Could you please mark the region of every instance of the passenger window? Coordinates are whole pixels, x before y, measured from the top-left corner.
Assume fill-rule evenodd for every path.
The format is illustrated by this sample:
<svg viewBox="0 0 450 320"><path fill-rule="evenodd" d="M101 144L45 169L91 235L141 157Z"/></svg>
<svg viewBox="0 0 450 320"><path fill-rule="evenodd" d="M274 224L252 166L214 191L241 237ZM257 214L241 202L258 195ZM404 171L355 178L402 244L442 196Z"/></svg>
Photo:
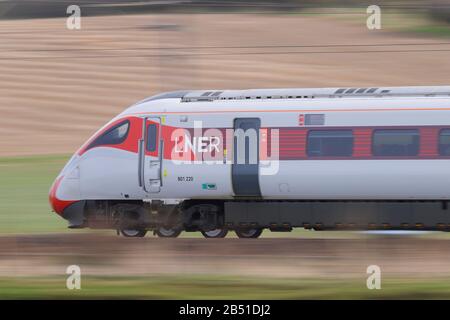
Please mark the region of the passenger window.
<svg viewBox="0 0 450 320"><path fill-rule="evenodd" d="M419 131L414 129L410 130L406 130L402 129L401 130L393 129L386 130L375 130L373 134L373 154L376 156L413 156L418 155L419 151Z"/></svg>
<svg viewBox="0 0 450 320"><path fill-rule="evenodd" d="M439 138L439 154L443 156L450 156L450 129L444 129L440 131Z"/></svg>
<svg viewBox="0 0 450 320"><path fill-rule="evenodd" d="M146 147L147 151L152 152L153 152L156 150L157 144L157 125L155 124L149 124L147 128L147 142Z"/></svg>
<svg viewBox="0 0 450 320"><path fill-rule="evenodd" d="M101 135L96 139L88 146L87 150L97 146L106 145L114 145L123 143L126 139L129 131L130 122L127 120L118 124L111 128Z"/></svg>
<svg viewBox="0 0 450 320"><path fill-rule="evenodd" d="M352 130L311 130L308 135L307 144L307 155L311 157L328 156L351 156L353 152L353 139L354 141Z"/></svg>

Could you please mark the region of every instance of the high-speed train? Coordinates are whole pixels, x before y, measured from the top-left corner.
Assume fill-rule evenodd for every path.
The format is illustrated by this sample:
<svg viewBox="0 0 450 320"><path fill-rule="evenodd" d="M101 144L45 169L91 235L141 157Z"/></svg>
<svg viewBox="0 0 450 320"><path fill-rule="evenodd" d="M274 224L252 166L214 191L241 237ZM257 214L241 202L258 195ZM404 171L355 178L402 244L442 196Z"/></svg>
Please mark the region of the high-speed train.
<svg viewBox="0 0 450 320"><path fill-rule="evenodd" d="M69 222L69 228L111 228L128 237L142 237L150 230L162 237L176 237L183 231L201 231L205 237L216 238L225 237L230 229L242 238L257 238L265 228L274 231L289 231L296 227L319 230L336 229L395 229L450 230L450 86L431 87L397 87L227 90L179 91L160 94L134 104L113 119L97 132L74 154L53 183L49 196L52 209Z"/></svg>

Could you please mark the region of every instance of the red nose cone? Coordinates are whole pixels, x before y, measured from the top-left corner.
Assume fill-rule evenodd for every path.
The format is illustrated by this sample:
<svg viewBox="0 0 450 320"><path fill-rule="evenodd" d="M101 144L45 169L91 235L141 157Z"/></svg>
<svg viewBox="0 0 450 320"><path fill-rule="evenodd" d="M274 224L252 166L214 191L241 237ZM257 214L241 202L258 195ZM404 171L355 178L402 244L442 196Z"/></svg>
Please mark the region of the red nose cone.
<svg viewBox="0 0 450 320"><path fill-rule="evenodd" d="M60 176L62 177L57 178L53 184L50 190L49 195L49 202L54 212L58 213L61 216L65 208L77 201L72 201L60 200L56 197L56 193L59 186L64 176Z"/></svg>

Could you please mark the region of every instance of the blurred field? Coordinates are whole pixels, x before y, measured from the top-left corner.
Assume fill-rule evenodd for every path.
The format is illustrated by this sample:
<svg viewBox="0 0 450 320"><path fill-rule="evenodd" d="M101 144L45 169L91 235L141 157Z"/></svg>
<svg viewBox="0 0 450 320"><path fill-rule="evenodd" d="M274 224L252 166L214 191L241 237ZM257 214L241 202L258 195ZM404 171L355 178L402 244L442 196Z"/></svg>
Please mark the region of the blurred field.
<svg viewBox="0 0 450 320"><path fill-rule="evenodd" d="M384 281L382 290L367 290L364 279L354 280L338 280L286 278L282 279L276 278L237 277L221 276L177 276L169 277L165 276L145 277L87 277L83 279L82 290L68 290L64 287L66 279L62 276L53 278L31 277L15 279L6 278L0 279L0 299L148 299L222 299L226 300L243 299L450 299L450 279L436 279L429 281L413 279L404 279L398 280L388 279Z"/></svg>
<svg viewBox="0 0 450 320"><path fill-rule="evenodd" d="M78 234L68 235L57 234L37 236L0 236L0 298L123 298L202 299L341 299L349 298L382 299L406 298L419 299L433 298L450 299L449 241L406 237L379 237L367 236L356 239L212 239L160 239L154 238L134 239L96 234ZM66 267L75 264L80 266L82 274L81 291L66 290ZM366 286L366 268L373 264L379 265L382 271L382 290L368 290Z"/></svg>
<svg viewBox="0 0 450 320"><path fill-rule="evenodd" d="M64 19L0 20L0 298L294 298L450 298L450 235L446 233L428 233L411 236L381 236L347 232L316 232L299 229L291 233L273 233L266 231L260 240L238 240L232 235L223 240L201 239L199 233L184 233L180 239L158 239L151 235L143 239L127 239L115 236L115 231L67 230L65 221L50 211L47 199L50 185L71 154L99 127L130 104L158 92L178 89L413 85L448 85L450 70L450 42L428 36L443 33L436 26L402 16L391 20L405 28L389 28L378 31L367 31L363 15L302 14L161 14L91 17L82 19L82 31L67 31ZM81 265L83 275L81 291L70 291L65 288L65 268L71 264ZM382 291L366 290L366 267L377 263L382 269ZM421 28L429 28L423 35L415 33Z"/></svg>
<svg viewBox="0 0 450 320"><path fill-rule="evenodd" d="M424 36L392 32L394 22L412 30L419 25L434 26L422 21L423 17L386 15L386 23L389 27L380 31L369 31L365 25L365 12L349 11L347 15L338 12L314 14L306 10L289 14L160 14L90 17L82 19L82 30L70 31L65 28L65 19L0 20L0 232L13 233L64 231L64 221L48 212L47 193L54 178L66 160L93 132L127 106L149 95L168 90L208 88L307 87L334 86L429 85L448 85L450 70L450 43ZM68 156L50 156L63 153Z"/></svg>
<svg viewBox="0 0 450 320"><path fill-rule="evenodd" d="M37 156L33 157L26 157L0 158L0 233L24 233L61 232L65 231L66 226L62 219L50 212L50 208L48 202L48 192L51 185L56 176L63 166L68 157L64 156Z"/></svg>
<svg viewBox="0 0 450 320"><path fill-rule="evenodd" d="M403 10L399 9L390 9L385 6L379 5L382 9L382 29L392 34L396 34L403 37L407 36L414 37L418 36L423 37L431 37L444 40L450 38L450 24L443 19L437 19L437 15L441 14L448 17L450 10L447 3L446 11L435 9L435 14L430 14L425 10L419 10L416 5L412 5L407 9ZM298 13L304 15L319 15L323 18L328 18L335 19L343 23L352 24L355 26L360 26L366 23L367 16L361 13L361 9L351 8L328 8L324 7L322 8L308 9Z"/></svg>
<svg viewBox="0 0 450 320"><path fill-rule="evenodd" d="M168 90L218 88L310 87L343 86L448 85L450 71L449 44L442 40L413 34L392 32L387 29L372 32L365 27L366 14L363 10L357 14L358 20L344 19L339 15L291 14L168 14L91 17L82 18L82 30L70 31L65 28L66 19L0 20L0 152L0 156L73 153L93 132L129 105L152 94ZM400 24L406 20L402 17Z"/></svg>

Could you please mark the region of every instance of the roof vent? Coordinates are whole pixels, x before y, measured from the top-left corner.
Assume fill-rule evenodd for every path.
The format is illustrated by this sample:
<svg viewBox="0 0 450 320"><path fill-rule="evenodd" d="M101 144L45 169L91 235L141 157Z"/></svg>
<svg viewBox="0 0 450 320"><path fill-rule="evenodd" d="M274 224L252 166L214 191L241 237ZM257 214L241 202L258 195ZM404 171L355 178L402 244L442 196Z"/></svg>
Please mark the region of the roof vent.
<svg viewBox="0 0 450 320"><path fill-rule="evenodd" d="M190 91L181 97L182 102L206 101L223 100L258 100L293 99L334 98L349 98L374 97L399 97L450 96L450 86L438 86L432 87L420 86L418 87L390 87L380 88L376 87L368 88L319 88L289 89L262 89L240 90L232 90L218 91L214 90Z"/></svg>

